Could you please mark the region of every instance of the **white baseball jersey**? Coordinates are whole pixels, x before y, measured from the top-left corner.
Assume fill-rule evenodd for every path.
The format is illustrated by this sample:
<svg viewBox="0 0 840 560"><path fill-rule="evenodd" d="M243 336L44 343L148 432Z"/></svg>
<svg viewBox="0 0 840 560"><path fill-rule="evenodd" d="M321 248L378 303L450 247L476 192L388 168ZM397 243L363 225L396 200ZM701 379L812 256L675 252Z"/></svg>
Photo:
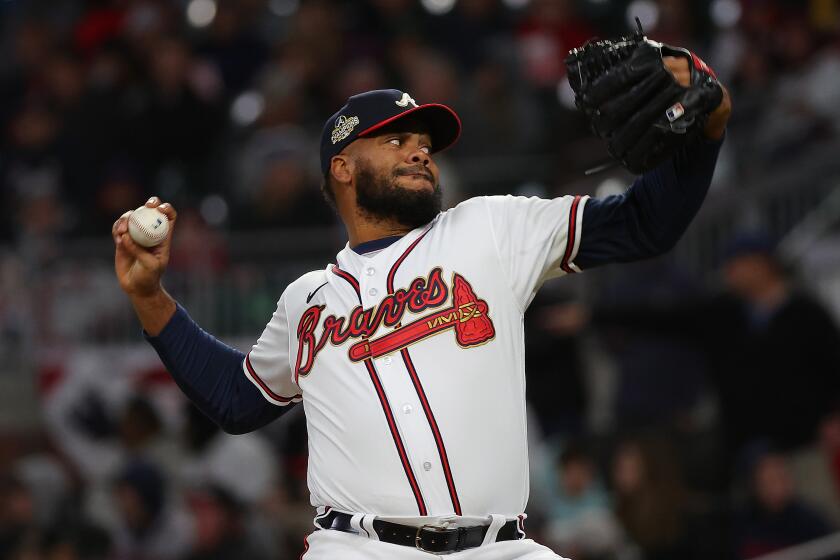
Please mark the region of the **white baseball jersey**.
<svg viewBox="0 0 840 560"><path fill-rule="evenodd" d="M523 313L545 279L579 271L574 262L580 241L581 220L587 197L535 198L501 196L473 198L437 216L430 224L414 230L382 250L360 255L346 246L327 269L308 273L287 286L267 327L245 360L243 371L269 401L280 406L303 400L309 437L308 481L312 505L388 517L517 515L525 510L529 488L526 425Z"/></svg>

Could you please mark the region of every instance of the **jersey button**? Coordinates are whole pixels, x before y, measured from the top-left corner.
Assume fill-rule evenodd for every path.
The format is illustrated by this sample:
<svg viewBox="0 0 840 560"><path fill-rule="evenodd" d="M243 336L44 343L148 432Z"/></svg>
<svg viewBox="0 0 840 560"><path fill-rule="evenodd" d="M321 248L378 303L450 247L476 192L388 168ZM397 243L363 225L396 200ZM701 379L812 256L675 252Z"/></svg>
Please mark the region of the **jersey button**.
<svg viewBox="0 0 840 560"><path fill-rule="evenodd" d="M367 276L373 276L375 273L375 269L371 267L368 267L365 272Z"/></svg>
<svg viewBox="0 0 840 560"><path fill-rule="evenodd" d="M409 404L404 404L402 408L402 410L404 413L405 414L409 414L413 411L413 407Z"/></svg>
<svg viewBox="0 0 840 560"><path fill-rule="evenodd" d="M390 356L386 356L383 360L384 364L387 365L391 365L392 361L392 357Z"/></svg>
<svg viewBox="0 0 840 560"><path fill-rule="evenodd" d="M368 292L370 296L375 296L378 294L378 290L375 288L371 288Z"/></svg>
<svg viewBox="0 0 840 560"><path fill-rule="evenodd" d="M430 471L432 467L432 466L431 462L427 461L426 460L423 464L423 467L425 471Z"/></svg>

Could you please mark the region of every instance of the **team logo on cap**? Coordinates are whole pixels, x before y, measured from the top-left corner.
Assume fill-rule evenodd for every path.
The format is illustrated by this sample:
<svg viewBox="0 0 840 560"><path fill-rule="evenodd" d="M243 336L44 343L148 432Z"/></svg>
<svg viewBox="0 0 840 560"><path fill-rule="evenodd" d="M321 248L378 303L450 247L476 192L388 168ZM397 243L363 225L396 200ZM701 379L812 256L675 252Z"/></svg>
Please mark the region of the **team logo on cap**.
<svg viewBox="0 0 840 560"><path fill-rule="evenodd" d="M355 127L359 124L360 120L357 116L348 117L341 115L336 120L335 127L331 135L332 144L335 144L347 138Z"/></svg>
<svg viewBox="0 0 840 560"><path fill-rule="evenodd" d="M408 106L409 104L416 108L418 107L416 101L407 93L403 93L401 99L395 102L396 105L404 108Z"/></svg>

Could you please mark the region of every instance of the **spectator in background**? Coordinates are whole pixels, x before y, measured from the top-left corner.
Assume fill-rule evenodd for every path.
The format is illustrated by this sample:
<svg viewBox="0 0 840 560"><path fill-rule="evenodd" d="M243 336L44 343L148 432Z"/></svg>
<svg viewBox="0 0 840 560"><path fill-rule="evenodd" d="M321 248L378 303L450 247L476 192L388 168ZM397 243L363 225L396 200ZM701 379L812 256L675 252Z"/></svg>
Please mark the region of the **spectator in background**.
<svg viewBox="0 0 840 560"><path fill-rule="evenodd" d="M4 476L0 481L0 558L16 558L18 554L32 547L38 535L38 529L33 495L23 482L13 476Z"/></svg>
<svg viewBox="0 0 840 560"><path fill-rule="evenodd" d="M97 374L101 371L93 370L67 374L44 401L44 420L51 440L70 462L83 484L85 491L81 497L81 510L93 521L109 528L115 521L114 502L111 498L112 483L125 468L135 460L153 465L164 473L165 477L172 476L181 462L182 451L164 431L158 409L142 394L130 393L120 398L102 386Z"/></svg>
<svg viewBox="0 0 840 560"><path fill-rule="evenodd" d="M824 305L812 296L795 289L775 252L775 244L767 236L750 234L738 237L730 244L723 267L724 282L735 300L724 301L721 307L709 309L715 314L702 316L705 328L718 331L709 342L717 346L716 373L725 425L739 443L763 436L785 449L792 449L812 443L820 423L840 396L840 332Z"/></svg>
<svg viewBox="0 0 840 560"><path fill-rule="evenodd" d="M79 520L68 520L67 523L54 528L46 534L40 547L40 555L39 560L113 560L112 545L110 537L105 531L98 527Z"/></svg>
<svg viewBox="0 0 840 560"><path fill-rule="evenodd" d="M701 350L705 356L720 409L720 423L727 452L726 464L731 464L740 449L751 441L768 438L786 452L812 444L820 422L840 398L840 332L826 307L813 296L797 288L775 253L775 242L763 233L746 233L734 238L725 252L721 272L726 291L668 305L625 305L598 308L592 311L591 322L598 327L623 327L637 333L650 333L687 340Z"/></svg>
<svg viewBox="0 0 840 560"><path fill-rule="evenodd" d="M260 435L255 433L232 436L226 434L191 403L186 403L186 420L183 436L188 456L181 462L179 470L179 484L186 488L200 488L204 486L216 486L221 488L246 507L255 507L270 495L280 476L279 463L267 441Z"/></svg>
<svg viewBox="0 0 840 560"><path fill-rule="evenodd" d="M221 124L218 100L214 90L202 88L202 83L196 79L196 63L190 45L178 35L151 39L146 51L150 82L132 122L131 152L142 158L156 190L178 194L187 189L191 195L203 194L212 182L207 170L207 160L216 147Z"/></svg>
<svg viewBox="0 0 840 560"><path fill-rule="evenodd" d="M255 32L255 24L260 14L255 14L254 4L227 2L218 2L216 15L212 23L207 37L201 40L197 53L211 62L220 74L227 96L232 97L250 86L255 75L268 59L268 49Z"/></svg>
<svg viewBox="0 0 840 560"><path fill-rule="evenodd" d="M593 560L613 557L619 549L623 539L621 530L612 512L610 499L599 479L597 467L593 458L582 444L572 442L566 445L558 460L559 495L548 507L544 537L548 544L562 556L579 560Z"/></svg>
<svg viewBox="0 0 840 560"><path fill-rule="evenodd" d="M322 195L314 185L313 176L316 172L308 165L309 138L305 136L300 128L292 125L282 125L257 131L243 147L240 153L237 182L239 186L239 219L235 224L242 229L266 229L274 227L295 227L335 224L336 214L322 200Z"/></svg>
<svg viewBox="0 0 840 560"><path fill-rule="evenodd" d="M195 531L193 519L178 507L169 493L169 487L163 473L152 464L142 461L134 461L128 463L120 472L114 482L112 491L118 517L113 536L118 560L177 560L182 558L194 547Z"/></svg>
<svg viewBox="0 0 840 560"><path fill-rule="evenodd" d="M754 457L748 459L750 494L749 503L738 512L734 525L735 551L737 559L750 559L829 534L834 529L823 516L798 498L784 456L775 452L757 449Z"/></svg>
<svg viewBox="0 0 840 560"><path fill-rule="evenodd" d="M527 396L528 401L536 415L542 430L547 438L579 438L587 433L587 422L590 411L590 396L587 392L585 356L580 335L580 323L572 321L570 327L565 321L558 325L555 301L550 294L540 292L535 297L524 320L527 333L525 359L526 370L529 374ZM558 363L557 356L563 356L563 360Z"/></svg>
<svg viewBox="0 0 840 560"><path fill-rule="evenodd" d="M575 10L575 3L570 0L536 0L530 3L527 16L519 25L517 31L517 40L524 69L525 78L535 87L548 89L553 91L566 72L563 62L569 50L581 45L595 34L589 23L579 17Z"/></svg>
<svg viewBox="0 0 840 560"><path fill-rule="evenodd" d="M55 240L66 231L68 224L67 211L63 203L63 184L64 168L59 157L56 141L59 126L57 115L44 104L39 102L28 102L14 117L9 127L8 149L0 165L0 191L3 197L3 230L6 241L14 240L35 263L46 257L53 256Z"/></svg>
<svg viewBox="0 0 840 560"><path fill-rule="evenodd" d="M197 274L202 278L212 278L224 272L229 265L228 247L224 238L215 230L209 227L200 213L194 209L187 209L178 216L179 235L173 240L172 252L173 270Z"/></svg>
<svg viewBox="0 0 840 560"><path fill-rule="evenodd" d="M219 487L210 486L200 491L194 492L190 498L191 507L195 521L195 529L196 537L193 552L186 557L187 560L267 560L275 556L260 548L258 541L249 529L247 509L228 492Z"/></svg>
<svg viewBox="0 0 840 560"><path fill-rule="evenodd" d="M480 64L476 65L468 85L464 90L461 113L463 121L471 123L470 128L462 132L461 141L465 141L465 148L457 153L477 157L483 155L484 166L495 157L525 155L540 151L547 134L546 119L534 97L526 88L518 87L520 77L513 68L513 61L504 59L499 55L488 54ZM492 175L498 171L491 169L487 174L485 189L501 190L509 185L510 177L505 177L507 185L496 185ZM488 194L484 191L475 194Z"/></svg>
<svg viewBox="0 0 840 560"><path fill-rule="evenodd" d="M840 409L835 409L823 419L820 425L816 444L792 455L788 458L792 477L802 499L817 508L828 517L834 526L840 528Z"/></svg>
<svg viewBox="0 0 840 560"><path fill-rule="evenodd" d="M825 48L823 39L810 25L804 15L786 18L786 22L773 35L776 47L776 62L785 71L778 75L769 92L762 92L773 112L773 119L758 119L754 137L759 154L766 163L788 161L792 158L803 154L802 148L813 141L837 136L840 131L840 109L836 100L840 97L840 51L836 48Z"/></svg>
<svg viewBox="0 0 840 560"><path fill-rule="evenodd" d="M676 558L690 558L692 552L688 532L688 494L682 483L679 467L669 447L663 440L652 438L625 440L618 445L612 464L612 488L614 495L615 513L628 539L640 548L641 560L672 560Z"/></svg>
<svg viewBox="0 0 840 560"><path fill-rule="evenodd" d="M840 507L840 410L836 409L831 413L823 421L820 432L820 446L823 453L823 457L828 467L833 483L833 492L830 491L826 492L827 499L833 495L835 506ZM840 514L837 515L836 525L840 526Z"/></svg>

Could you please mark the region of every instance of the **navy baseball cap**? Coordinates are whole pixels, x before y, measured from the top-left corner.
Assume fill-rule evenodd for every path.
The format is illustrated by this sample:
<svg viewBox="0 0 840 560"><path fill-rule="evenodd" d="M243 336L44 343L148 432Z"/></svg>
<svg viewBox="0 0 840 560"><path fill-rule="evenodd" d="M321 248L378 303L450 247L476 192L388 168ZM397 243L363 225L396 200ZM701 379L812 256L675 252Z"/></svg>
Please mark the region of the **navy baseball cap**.
<svg viewBox="0 0 840 560"><path fill-rule="evenodd" d="M437 103L418 105L408 93L393 89L375 90L351 96L343 107L326 121L322 133L320 149L321 171L325 177L329 171L331 159L357 138L370 135L379 129L409 115L413 115L428 126L432 140L432 152L438 152L452 145L460 135L461 123L456 113L448 106Z"/></svg>

